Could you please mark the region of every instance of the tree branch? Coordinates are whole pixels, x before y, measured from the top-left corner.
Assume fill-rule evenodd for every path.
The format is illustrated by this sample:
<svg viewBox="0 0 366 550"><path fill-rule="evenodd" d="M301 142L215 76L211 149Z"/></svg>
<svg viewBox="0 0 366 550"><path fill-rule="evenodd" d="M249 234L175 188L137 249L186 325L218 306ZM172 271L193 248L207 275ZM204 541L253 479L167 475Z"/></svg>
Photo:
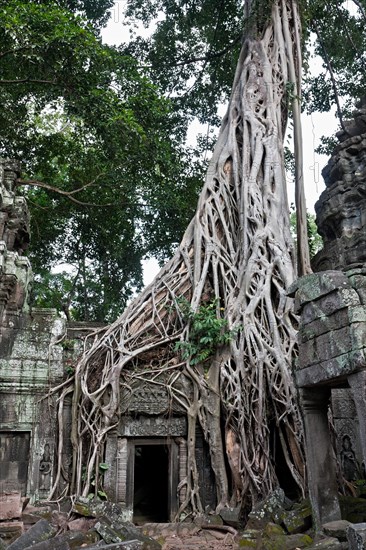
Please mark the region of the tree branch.
<svg viewBox="0 0 366 550"><path fill-rule="evenodd" d="M203 61L206 62L210 61L212 59L218 58L224 55L229 51L238 43L239 43L242 37L240 34L235 40L230 43L227 47L222 50L218 52L208 53L207 55L199 57L194 57L178 62L173 65L177 66L181 66L186 65L192 63Z"/></svg>
<svg viewBox="0 0 366 550"><path fill-rule="evenodd" d="M366 22L366 12L362 5L361 4L359 0L352 0L355 5L357 6L360 11L361 14L365 20Z"/></svg>
<svg viewBox="0 0 366 550"><path fill-rule="evenodd" d="M44 84L53 85L55 86L59 84L55 81L46 80L38 79L24 78L26 79L6 80L0 80L0 85L5 85L22 84L27 83Z"/></svg>
<svg viewBox="0 0 366 550"><path fill-rule="evenodd" d="M327 51L318 26L315 20L312 21L314 30L318 38L320 44L323 51L324 57L331 80L336 103L337 110L337 114L342 128L344 132L348 133L345 127L343 119L342 114L337 87L333 70L330 59L328 55Z"/></svg>
<svg viewBox="0 0 366 550"><path fill-rule="evenodd" d="M39 187L56 193L66 197L71 201L81 206L102 207L107 207L112 206L112 203L98 204L80 201L73 196L74 193L79 192L93 184L97 178L91 182L74 191L65 191L56 187L41 181L37 180L24 180L19 178L16 180L16 184L21 185L27 185L35 187Z"/></svg>

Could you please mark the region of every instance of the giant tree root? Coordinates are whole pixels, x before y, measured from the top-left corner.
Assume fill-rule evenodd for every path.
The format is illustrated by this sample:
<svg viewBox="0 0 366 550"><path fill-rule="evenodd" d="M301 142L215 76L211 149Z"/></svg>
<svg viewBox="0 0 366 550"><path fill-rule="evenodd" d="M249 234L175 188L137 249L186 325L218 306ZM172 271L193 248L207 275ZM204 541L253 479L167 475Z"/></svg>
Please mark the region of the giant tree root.
<svg viewBox="0 0 366 550"><path fill-rule="evenodd" d="M257 29L257 35L246 39L241 52L230 101L194 218L187 229L177 252L148 287L132 302L119 319L104 332L95 335L77 366L74 378L72 443L74 451L72 467L71 493L88 495L92 478L97 478L107 433L118 424L122 393L132 392L136 381L152 383L168 389L172 410L177 407L184 410L188 420L188 445L187 478L181 489L185 495L179 511L202 512L195 455L195 435L198 422L209 446L216 483L218 509L241 502L253 503L267 495L277 483L274 450L271 440L274 431L288 466L300 489L304 491L302 441L302 430L290 368L296 354L296 322L286 290L295 278L293 243L290 236L283 157L283 143L288 99L286 91L291 74L299 74L299 25L295 0L276 0L264 29ZM190 326L181 311L180 300L183 296L196 312L200 305L216 299L218 317L226 317L229 328L242 327L227 345L217 349L215 356L203 365L193 365L183 360L175 347L177 340L190 341ZM60 467L54 490L62 474Z"/></svg>

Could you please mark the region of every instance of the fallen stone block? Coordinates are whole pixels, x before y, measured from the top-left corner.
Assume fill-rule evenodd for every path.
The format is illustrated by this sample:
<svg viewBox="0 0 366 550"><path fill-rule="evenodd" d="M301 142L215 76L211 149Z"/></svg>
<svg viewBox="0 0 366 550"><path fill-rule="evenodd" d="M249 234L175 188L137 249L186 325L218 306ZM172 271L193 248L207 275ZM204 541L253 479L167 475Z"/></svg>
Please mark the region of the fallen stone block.
<svg viewBox="0 0 366 550"><path fill-rule="evenodd" d="M4 543L4 547L9 544L14 540L18 538L22 535L24 530L24 526L23 522L17 521L13 521L9 522L0 522L0 540ZM1 550L1 545L0 548Z"/></svg>
<svg viewBox="0 0 366 550"><path fill-rule="evenodd" d="M347 538L349 546L349 550L366 550L366 523L361 523L359 524L350 524L347 529Z"/></svg>
<svg viewBox="0 0 366 550"><path fill-rule="evenodd" d="M239 544L239 548L259 548L258 544L259 544L262 538L262 535L260 530L252 529L247 529L242 533L241 533L239 538L238 541Z"/></svg>
<svg viewBox="0 0 366 550"><path fill-rule="evenodd" d="M8 550L25 550L33 546L38 543L49 539L56 534L56 528L50 524L47 520L41 519L35 524L25 533L23 535L8 546Z"/></svg>
<svg viewBox="0 0 366 550"><path fill-rule="evenodd" d="M341 541L347 541L347 529L349 525L351 525L349 521L343 520L338 520L336 521L328 522L322 526L325 534L329 536L334 537Z"/></svg>
<svg viewBox="0 0 366 550"><path fill-rule="evenodd" d="M201 514L196 517L194 521L195 525L196 525L200 527L205 526L212 526L223 525L223 520L221 516L216 514L211 515L205 514Z"/></svg>
<svg viewBox="0 0 366 550"><path fill-rule="evenodd" d="M120 542L127 542L131 540L138 540L144 543L143 550L161 550L161 545L154 539L141 533L132 523L127 522L123 522L116 520L112 520L108 517L100 517L98 520L94 527L94 528L108 545L109 544Z"/></svg>
<svg viewBox="0 0 366 550"><path fill-rule="evenodd" d="M92 533L76 532L68 531L50 539L36 544L32 546L32 550L69 550L78 549L84 547L90 547L90 545L98 542L99 538L96 532Z"/></svg>
<svg viewBox="0 0 366 550"><path fill-rule="evenodd" d="M225 507L220 510L220 515L225 524L229 525L235 528L239 528L243 526L243 520L240 506L238 506L234 508Z"/></svg>
<svg viewBox="0 0 366 550"><path fill-rule="evenodd" d="M326 537L316 542L308 548L310 549L308 550L343 550L344 546L337 538L333 537Z"/></svg>
<svg viewBox="0 0 366 550"><path fill-rule="evenodd" d="M285 538L285 544L284 548L287 550L297 550L305 548L310 548L313 543L313 539L309 535L302 533L296 533L298 534L288 535Z"/></svg>
<svg viewBox="0 0 366 550"><path fill-rule="evenodd" d="M277 523L281 523L284 511L286 500L284 492L281 488L277 488L263 501L256 505L249 514L246 528L251 529L264 529L268 522Z"/></svg>
<svg viewBox="0 0 366 550"><path fill-rule="evenodd" d="M82 517L68 522L68 529L71 531L88 531L92 528L93 528L96 522L97 522L96 518L91 519L91 518Z"/></svg>
<svg viewBox="0 0 366 550"><path fill-rule="evenodd" d="M4 520L17 519L21 517L22 513L23 503L22 498L20 492L12 492L10 493L4 493L0 494L0 520Z"/></svg>
<svg viewBox="0 0 366 550"><path fill-rule="evenodd" d="M342 518L348 520L350 523L357 524L366 522L366 499L362 498L356 498L349 496L340 496L339 500L341 511Z"/></svg>
<svg viewBox="0 0 366 550"><path fill-rule="evenodd" d="M126 521L126 516L129 512L123 507L118 504L107 501L101 501L96 499L90 500L86 498L79 498L73 505L72 510L78 514L87 517L93 517L95 518L101 516L110 518L112 520Z"/></svg>
<svg viewBox="0 0 366 550"><path fill-rule="evenodd" d="M143 542L138 540L133 540L124 542L105 545L103 546L103 550L145 550L145 547ZM100 546L95 546L91 547L87 547L89 548L86 550L94 550L98 548L100 548Z"/></svg>
<svg viewBox="0 0 366 550"><path fill-rule="evenodd" d="M306 531L311 527L312 523L312 512L311 507L309 501L305 500L303 502L294 505L293 509L289 511L284 511L282 518L282 522L287 532L290 534L302 533Z"/></svg>

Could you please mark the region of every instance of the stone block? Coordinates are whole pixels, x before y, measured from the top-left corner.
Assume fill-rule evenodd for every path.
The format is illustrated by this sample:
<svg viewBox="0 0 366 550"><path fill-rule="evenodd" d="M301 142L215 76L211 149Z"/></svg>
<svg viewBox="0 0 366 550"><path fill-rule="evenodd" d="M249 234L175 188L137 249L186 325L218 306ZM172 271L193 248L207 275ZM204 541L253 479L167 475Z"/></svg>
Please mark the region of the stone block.
<svg viewBox="0 0 366 550"><path fill-rule="evenodd" d="M300 369L295 373L296 381L298 387L308 387L337 378L344 379L350 374L366 367L366 349L364 350L356 350L325 361Z"/></svg>
<svg viewBox="0 0 366 550"><path fill-rule="evenodd" d="M89 547L91 544L95 544L100 540L98 534L95 532L85 533L83 532L69 531L56 536L51 538L45 541L40 542L32 546L32 549L37 550L76 550L85 546Z"/></svg>
<svg viewBox="0 0 366 550"><path fill-rule="evenodd" d="M354 318L355 321L362 320L364 315L366 322L366 314L361 306L358 306L353 308L343 308L328 316L324 315L306 324L301 324L298 335L300 344L309 340L311 340L321 335L344 327L348 327L350 323L350 316L349 314L350 310L358 310L362 309L361 314L361 319L358 318L360 314L355 313Z"/></svg>
<svg viewBox="0 0 366 550"><path fill-rule="evenodd" d="M311 550L343 550L344 548L343 544L336 538L334 537L326 537L316 542L312 545L310 546Z"/></svg>
<svg viewBox="0 0 366 550"><path fill-rule="evenodd" d="M103 545L103 550L145 550L145 547L143 542L136 540L133 540L126 542ZM88 550L93 550L98 548L101 546L91 546L93 547L88 547Z"/></svg>
<svg viewBox="0 0 366 550"><path fill-rule="evenodd" d="M44 542L52 537L56 534L57 529L53 526L45 519L41 519L19 538L16 541L9 545L8 550L25 550L35 545L40 542Z"/></svg>
<svg viewBox="0 0 366 550"><path fill-rule="evenodd" d="M93 528L97 520L95 519L90 519L83 517L84 518L79 518L68 522L68 527L70 531L81 531L85 532Z"/></svg>
<svg viewBox="0 0 366 550"><path fill-rule="evenodd" d="M281 488L277 488L263 501L255 506L249 514L248 518L247 527L249 529L264 529L268 522L280 523L282 520L285 504L285 496L283 491Z"/></svg>
<svg viewBox="0 0 366 550"><path fill-rule="evenodd" d="M347 531L347 538L349 546L349 550L366 550L366 523L361 523L359 524L352 524L348 526Z"/></svg>
<svg viewBox="0 0 366 550"><path fill-rule="evenodd" d="M220 515L223 520L225 524L229 525L235 528L237 528L241 526L243 520L242 519L241 508L242 507L238 506L234 508L230 508L226 507L221 509L220 511Z"/></svg>
<svg viewBox="0 0 366 550"><path fill-rule="evenodd" d="M138 540L144 543L142 547L145 550L160 550L161 546L157 541L152 538L141 533L132 523L124 522L105 517L99 517L97 522L94 527L94 528L108 545L109 544L120 542L125 542L133 540Z"/></svg>
<svg viewBox="0 0 366 550"><path fill-rule="evenodd" d="M298 313L305 304L319 299L320 297L325 296L332 292L342 288L346 288L350 286L349 282L345 274L340 271L330 270L319 273L314 273L302 277L292 284L287 293L291 296L295 296L295 306Z"/></svg>
<svg viewBox="0 0 366 550"><path fill-rule="evenodd" d="M347 418L354 420L356 416L356 410L354 402L352 396L351 390L347 388L340 389L332 389L332 410L334 419L340 418L344 419Z"/></svg>
<svg viewBox="0 0 366 550"><path fill-rule="evenodd" d="M18 539L22 535L24 530L24 526L23 522L19 521L13 521L9 522L3 521L0 524L0 541L4 542L4 546L9 544L14 540ZM1 550L1 544L0 547Z"/></svg>
<svg viewBox="0 0 366 550"><path fill-rule="evenodd" d="M331 537L334 537L341 541L347 541L347 528L351 525L349 521L343 520L338 520L336 521L328 522L322 526L325 534Z"/></svg>
<svg viewBox="0 0 366 550"><path fill-rule="evenodd" d="M22 513L22 507L21 492L13 492L11 493L0 494L0 520L6 520L20 518Z"/></svg>
<svg viewBox="0 0 366 550"><path fill-rule="evenodd" d="M309 501L305 501L298 505L295 505L294 509L284 512L282 521L285 528L288 533L293 534L302 533L306 531L311 527L312 523L312 512L311 507Z"/></svg>
<svg viewBox="0 0 366 550"><path fill-rule="evenodd" d="M342 518L352 523L366 523L366 499L362 498L358 498L347 496L340 496L339 501L341 510Z"/></svg>

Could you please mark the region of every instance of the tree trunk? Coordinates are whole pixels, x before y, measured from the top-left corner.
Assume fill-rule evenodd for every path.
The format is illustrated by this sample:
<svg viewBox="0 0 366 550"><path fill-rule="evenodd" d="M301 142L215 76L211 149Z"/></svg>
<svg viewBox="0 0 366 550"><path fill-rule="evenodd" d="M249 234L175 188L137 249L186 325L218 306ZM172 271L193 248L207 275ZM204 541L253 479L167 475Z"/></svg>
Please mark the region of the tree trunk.
<svg viewBox="0 0 366 550"><path fill-rule="evenodd" d="M296 322L286 290L296 277L294 249L290 234L283 152L283 141L287 118L288 90L299 90L300 32L296 1L275 0L266 22L246 39L242 47L227 113L223 122L194 218L187 229L177 253L160 272L152 284L145 289L106 332L96 339L77 366L76 375L80 391L76 392L74 408L80 444L78 462L89 460L83 493L87 495L96 459L95 448L83 456L82 441L102 449L106 432L115 425L124 387L131 388L135 379L166 386L174 404L186 410L189 425L187 495L180 511L189 506L193 512L202 512L195 461L195 424L199 422L211 450L212 465L216 478L218 507L241 502L253 503L268 494L277 483L270 443L270 431L277 430L290 469L300 489L304 490L302 446L302 430L290 368L296 355ZM183 297L188 300L193 311L213 299L217 299L217 316L226 318L230 329L242 327L227 345L220 347L208 365L193 365L183 360L174 345L179 340L190 342L190 323L182 314L179 300ZM231 475L226 472L226 464L230 465ZM182 385L192 390L183 392Z"/></svg>

